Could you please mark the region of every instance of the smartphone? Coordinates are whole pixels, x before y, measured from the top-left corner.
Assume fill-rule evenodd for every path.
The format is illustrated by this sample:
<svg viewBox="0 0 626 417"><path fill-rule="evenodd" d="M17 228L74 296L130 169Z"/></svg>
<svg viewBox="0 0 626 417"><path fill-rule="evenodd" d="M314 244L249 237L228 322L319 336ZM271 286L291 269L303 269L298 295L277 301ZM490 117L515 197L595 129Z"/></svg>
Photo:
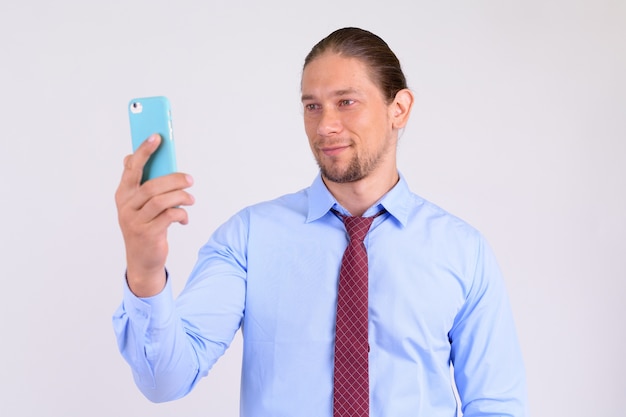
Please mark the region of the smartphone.
<svg viewBox="0 0 626 417"><path fill-rule="evenodd" d="M171 108L168 98L161 96L155 97L137 98L130 100L128 110L130 122L131 135L133 152L152 134L157 133L161 136L161 144L151 156L144 167L142 178L142 183L150 179L176 172L176 163L171 114Z"/></svg>

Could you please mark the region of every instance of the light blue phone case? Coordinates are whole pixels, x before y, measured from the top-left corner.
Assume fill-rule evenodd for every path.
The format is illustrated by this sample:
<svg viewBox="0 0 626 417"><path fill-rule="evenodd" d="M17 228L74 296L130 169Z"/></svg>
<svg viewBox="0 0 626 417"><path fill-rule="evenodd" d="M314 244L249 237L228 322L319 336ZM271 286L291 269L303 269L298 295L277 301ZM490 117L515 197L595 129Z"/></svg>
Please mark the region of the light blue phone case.
<svg viewBox="0 0 626 417"><path fill-rule="evenodd" d="M171 115L171 109L169 101L166 97L155 97L137 98L130 101L128 108L130 123L132 143L132 147L134 152L151 134L158 133L162 139L159 147L145 165L142 179L142 183L150 179L176 172L176 164Z"/></svg>

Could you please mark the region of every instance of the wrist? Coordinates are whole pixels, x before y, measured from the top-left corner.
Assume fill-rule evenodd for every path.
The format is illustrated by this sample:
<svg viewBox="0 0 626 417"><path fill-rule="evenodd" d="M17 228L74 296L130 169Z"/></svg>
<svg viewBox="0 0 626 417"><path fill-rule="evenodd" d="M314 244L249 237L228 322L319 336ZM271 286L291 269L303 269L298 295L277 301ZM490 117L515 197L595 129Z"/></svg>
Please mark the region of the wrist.
<svg viewBox="0 0 626 417"><path fill-rule="evenodd" d="M142 298L147 298L159 294L165 286L167 281L167 272L165 268L161 268L157 271L137 271L128 267L126 273L126 278L127 284L131 292L136 296Z"/></svg>

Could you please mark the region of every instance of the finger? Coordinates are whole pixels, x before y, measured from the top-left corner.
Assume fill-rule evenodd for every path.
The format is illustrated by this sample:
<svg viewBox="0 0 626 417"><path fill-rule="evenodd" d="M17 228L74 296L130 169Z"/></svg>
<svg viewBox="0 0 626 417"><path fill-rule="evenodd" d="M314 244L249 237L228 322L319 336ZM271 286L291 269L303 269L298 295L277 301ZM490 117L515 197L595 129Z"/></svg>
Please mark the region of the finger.
<svg viewBox="0 0 626 417"><path fill-rule="evenodd" d="M183 225L188 224L188 215L187 211L183 208L179 207L172 207L162 212L159 216L154 219L152 223L155 227L155 229L160 230L166 229L170 225L173 223L179 223Z"/></svg>
<svg viewBox="0 0 626 417"><path fill-rule="evenodd" d="M193 185L193 180L190 175L179 173L175 173L153 179L143 184L137 189L128 189L124 191L118 190L116 194L116 202L118 209L118 214L121 224L133 224L137 225L146 224L151 222L164 211L172 207L191 205L195 201L192 195L183 190Z"/></svg>
<svg viewBox="0 0 626 417"><path fill-rule="evenodd" d="M174 173L152 179L142 184L134 194L130 198L128 202L129 206L135 210L139 210L152 199L158 196L170 193L188 188L193 185L193 179L190 175L181 173ZM173 204L168 206L171 207L180 204ZM167 204L163 209L168 208Z"/></svg>
<svg viewBox="0 0 626 417"><path fill-rule="evenodd" d="M167 211L172 208L179 208L183 206L189 206L194 204L195 200L192 194L182 190L176 190L157 195L149 199L139 211L137 220L141 223L150 223Z"/></svg>
<svg viewBox="0 0 626 417"><path fill-rule="evenodd" d="M151 179L142 184L139 191L149 196L153 196L181 189L185 189L191 187L193 184L193 179L191 175L183 173L176 172Z"/></svg>
<svg viewBox="0 0 626 417"><path fill-rule="evenodd" d="M152 134L137 148L133 154L126 157L124 161L124 171L122 175L122 183L128 186L138 186L141 182L144 167L150 157L157 149L161 141L160 135L156 134Z"/></svg>

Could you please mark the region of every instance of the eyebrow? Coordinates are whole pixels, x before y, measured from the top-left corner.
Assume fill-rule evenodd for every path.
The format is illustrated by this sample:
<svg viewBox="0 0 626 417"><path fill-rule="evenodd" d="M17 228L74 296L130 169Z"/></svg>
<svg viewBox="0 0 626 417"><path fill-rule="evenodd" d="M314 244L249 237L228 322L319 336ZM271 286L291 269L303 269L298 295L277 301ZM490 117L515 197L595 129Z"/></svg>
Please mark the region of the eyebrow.
<svg viewBox="0 0 626 417"><path fill-rule="evenodd" d="M351 88L346 88L348 89L343 89L334 91L331 95L336 97L340 97L348 95L357 94L359 93L358 90ZM316 99L313 95L309 94L303 94L301 98L301 101L308 101Z"/></svg>

